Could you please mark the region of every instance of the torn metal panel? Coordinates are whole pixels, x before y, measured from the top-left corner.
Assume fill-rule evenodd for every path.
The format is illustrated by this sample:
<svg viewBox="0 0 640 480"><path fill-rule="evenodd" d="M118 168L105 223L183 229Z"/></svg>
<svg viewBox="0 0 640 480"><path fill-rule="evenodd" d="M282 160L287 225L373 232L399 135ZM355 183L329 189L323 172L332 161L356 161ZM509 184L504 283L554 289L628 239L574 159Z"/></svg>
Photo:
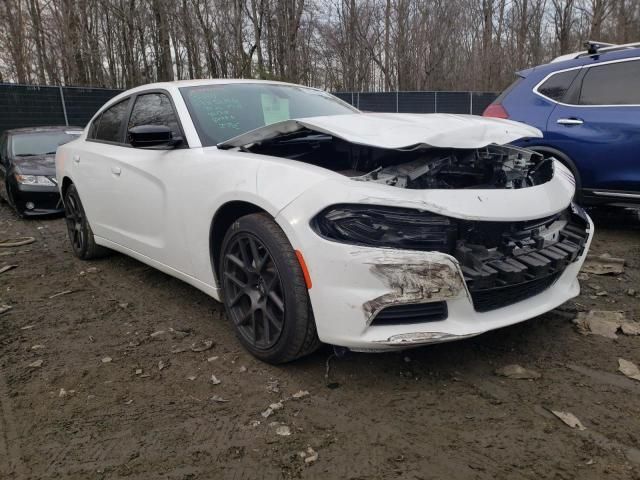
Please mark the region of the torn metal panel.
<svg viewBox="0 0 640 480"><path fill-rule="evenodd" d="M453 262L449 260L444 260L440 262L421 259L417 259L415 255L408 255L407 259L397 259L397 263L375 263L370 266L371 273L380 279L389 287L390 291L363 304L363 309L370 322L384 307L392 305L427 302L457 297L465 289L460 272Z"/></svg>

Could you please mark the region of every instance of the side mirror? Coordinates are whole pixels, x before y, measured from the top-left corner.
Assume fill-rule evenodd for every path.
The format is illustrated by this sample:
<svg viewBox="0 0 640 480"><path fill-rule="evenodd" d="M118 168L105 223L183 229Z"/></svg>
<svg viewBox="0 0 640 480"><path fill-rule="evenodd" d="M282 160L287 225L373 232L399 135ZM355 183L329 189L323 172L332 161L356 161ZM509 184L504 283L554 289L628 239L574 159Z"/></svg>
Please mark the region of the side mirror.
<svg viewBox="0 0 640 480"><path fill-rule="evenodd" d="M163 125L139 125L128 130L128 140L131 145L136 148L145 148L162 146L167 147L174 147L178 145L182 142L182 137L173 137L171 129L167 126Z"/></svg>

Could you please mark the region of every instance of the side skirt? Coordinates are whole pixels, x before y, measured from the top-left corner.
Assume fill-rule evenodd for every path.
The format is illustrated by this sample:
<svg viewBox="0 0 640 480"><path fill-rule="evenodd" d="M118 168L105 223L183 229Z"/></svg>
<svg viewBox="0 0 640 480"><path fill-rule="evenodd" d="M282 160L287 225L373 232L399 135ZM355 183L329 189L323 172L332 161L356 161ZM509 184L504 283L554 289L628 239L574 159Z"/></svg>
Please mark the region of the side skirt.
<svg viewBox="0 0 640 480"><path fill-rule="evenodd" d="M119 244L95 235L95 240L97 244L122 253L178 279L187 283L202 291L213 298L217 301L221 301L221 293L220 289L205 283L194 277L148 257Z"/></svg>

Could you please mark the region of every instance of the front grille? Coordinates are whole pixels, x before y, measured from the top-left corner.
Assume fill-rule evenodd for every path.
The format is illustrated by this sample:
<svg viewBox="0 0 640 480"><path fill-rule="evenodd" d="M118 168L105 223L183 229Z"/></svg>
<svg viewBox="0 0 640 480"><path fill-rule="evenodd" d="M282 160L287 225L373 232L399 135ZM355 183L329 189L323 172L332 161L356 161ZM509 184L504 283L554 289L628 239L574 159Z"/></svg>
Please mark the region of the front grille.
<svg viewBox="0 0 640 480"><path fill-rule="evenodd" d="M372 325L380 326L381 325L390 325L411 324L438 321L446 319L448 315L448 311L446 302L442 301L428 303L397 305L387 307L379 312L372 322Z"/></svg>
<svg viewBox="0 0 640 480"><path fill-rule="evenodd" d="M467 230L468 236L458 242L456 257L460 262L466 285L472 297L475 311L484 312L510 305L540 293L553 284L569 264L576 261L583 253L589 235L587 219L574 212L566 211L558 215L538 220L513 224L501 224L496 227L495 222L474 222ZM545 239L543 232L556 232L552 240Z"/></svg>
<svg viewBox="0 0 640 480"><path fill-rule="evenodd" d="M504 307L526 299L541 293L552 285L558 278L562 272L557 272L547 276L527 281L521 283L471 292L472 299L475 310L479 312L485 312Z"/></svg>

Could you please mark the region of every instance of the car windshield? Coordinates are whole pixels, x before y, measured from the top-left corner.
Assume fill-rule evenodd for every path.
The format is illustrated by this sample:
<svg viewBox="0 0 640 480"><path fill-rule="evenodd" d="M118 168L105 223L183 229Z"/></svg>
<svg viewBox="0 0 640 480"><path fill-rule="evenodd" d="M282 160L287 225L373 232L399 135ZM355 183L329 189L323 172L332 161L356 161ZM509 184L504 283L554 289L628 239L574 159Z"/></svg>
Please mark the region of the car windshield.
<svg viewBox="0 0 640 480"><path fill-rule="evenodd" d="M180 89L201 140L203 146L211 146L260 127L289 119L331 115L338 115L358 113L356 109L330 94L317 90L299 86L256 83L240 83L238 84L222 84L186 87Z"/></svg>
<svg viewBox="0 0 640 480"><path fill-rule="evenodd" d="M19 134L13 135L11 143L12 147L13 156L26 156L50 154L56 154L57 147L77 138L80 132L62 131L55 132L44 132Z"/></svg>

